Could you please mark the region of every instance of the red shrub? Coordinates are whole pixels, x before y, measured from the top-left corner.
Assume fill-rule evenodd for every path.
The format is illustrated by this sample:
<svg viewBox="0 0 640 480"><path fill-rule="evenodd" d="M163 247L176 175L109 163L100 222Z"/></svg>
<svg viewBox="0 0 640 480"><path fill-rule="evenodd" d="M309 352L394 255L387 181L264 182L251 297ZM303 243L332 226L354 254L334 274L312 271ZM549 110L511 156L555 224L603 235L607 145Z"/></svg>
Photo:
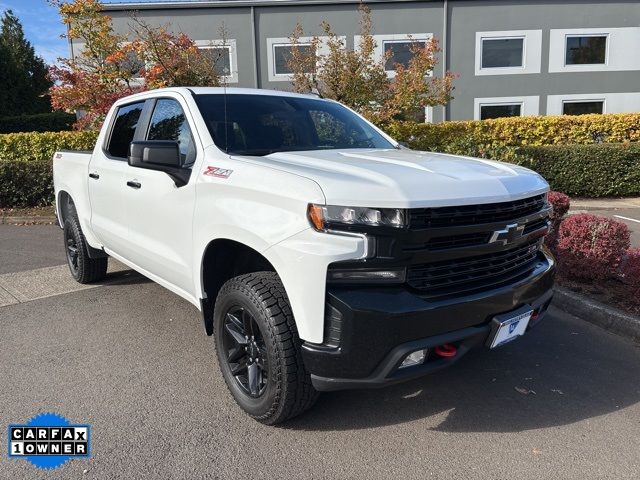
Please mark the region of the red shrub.
<svg viewBox="0 0 640 480"><path fill-rule="evenodd" d="M549 232L545 239L546 246L554 253L556 253L559 226L565 216L569 210L570 206L570 199L568 195L560 192L550 191L548 195L548 202L552 205L553 209L551 217L551 227Z"/></svg>
<svg viewBox="0 0 640 480"><path fill-rule="evenodd" d="M640 247L639 247L629 249L620 269L624 282L628 288L629 294L629 298L633 303L640 304Z"/></svg>
<svg viewBox="0 0 640 480"><path fill-rule="evenodd" d="M563 193L554 191L550 191L548 194L548 202L552 205L553 209L552 216L552 220L560 220L566 215L569 210L570 206L570 200L569 196Z"/></svg>
<svg viewBox="0 0 640 480"><path fill-rule="evenodd" d="M562 221L558 233L557 253L560 272L569 277L586 280L595 280L608 278L614 275L625 252L629 248L630 240L629 228L623 223L604 217L588 214L577 214L569 217Z"/></svg>

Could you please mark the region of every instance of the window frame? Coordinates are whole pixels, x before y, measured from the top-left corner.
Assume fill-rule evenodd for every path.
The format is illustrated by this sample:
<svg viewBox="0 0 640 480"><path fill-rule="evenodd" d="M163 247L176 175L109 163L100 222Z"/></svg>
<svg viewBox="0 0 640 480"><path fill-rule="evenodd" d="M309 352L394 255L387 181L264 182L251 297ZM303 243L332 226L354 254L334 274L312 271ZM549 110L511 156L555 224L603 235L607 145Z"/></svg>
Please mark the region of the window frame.
<svg viewBox="0 0 640 480"><path fill-rule="evenodd" d="M520 112L518 117L522 117L524 110L524 102L503 102L501 103L495 102L491 103L480 103L479 108L479 116L478 120L486 120L482 118L482 107L507 107L516 106L520 107ZM502 117L495 117L492 119L499 118L511 118L516 116L506 116Z"/></svg>
<svg viewBox="0 0 640 480"><path fill-rule="evenodd" d="M588 28L570 28L550 29L549 34L549 48L548 52L549 64L548 69L549 73L598 72L629 71L640 71L640 56L630 54L640 43L640 26L632 27L610 27ZM607 36L606 64L566 64L566 36L578 37L593 36L606 36Z"/></svg>
<svg viewBox="0 0 640 480"><path fill-rule="evenodd" d="M514 30L512 31L492 31L476 32L475 47L475 76L491 75L536 74L541 73L542 53L542 30ZM508 39L522 39L522 65L514 67L494 67L482 68L483 45L485 40L506 40Z"/></svg>
<svg viewBox="0 0 640 480"><path fill-rule="evenodd" d="M578 33L565 33L564 38L563 65L565 68L597 67L606 67L609 63L609 57L610 37L609 33L586 33L582 34ZM605 37L605 58L603 63L580 63L566 64L568 43L569 38L588 38L591 37Z"/></svg>
<svg viewBox="0 0 640 480"><path fill-rule="evenodd" d="M510 36L488 37L482 37L480 41L480 70L489 70L496 71L506 69L524 69L526 62L526 36L522 35L523 36ZM500 67L483 67L484 49L485 42L501 41L500 40L522 40L521 57L521 65L517 65Z"/></svg>
<svg viewBox="0 0 640 480"><path fill-rule="evenodd" d="M433 38L434 34L432 33L408 33L406 34L378 34L372 35L376 44L373 54L374 60L379 62L383 60L385 51L384 47L385 43L401 43L415 41L428 42ZM361 40L361 35L354 35L354 44L355 48L359 48ZM396 70L385 70L388 78L395 78L396 74ZM428 73L428 77L433 77L433 71Z"/></svg>
<svg viewBox="0 0 640 480"><path fill-rule="evenodd" d="M590 99L566 99L562 100L561 105L561 115L573 116L564 112L564 108L565 110L565 105L569 104L584 103L598 103L602 104L602 111L598 114L606 114L606 98L592 98Z"/></svg>
<svg viewBox="0 0 640 480"><path fill-rule="evenodd" d="M115 161L123 161L128 162L128 157L117 157L112 155L109 151L109 147L113 133L119 110L125 107L138 104L142 104L142 110L131 141L140 140L140 133L141 129L146 123L146 114L148 106L148 99L140 99L142 100L133 101L117 105L114 112L111 116L110 122L108 126L108 135L106 135L102 147L103 153L107 159Z"/></svg>
<svg viewBox="0 0 640 480"><path fill-rule="evenodd" d="M239 73L237 55L237 47L235 39L215 39L213 40L199 40L193 41L199 50L222 48L228 49L229 53L229 60L230 74L221 76L222 80L228 83L239 83Z"/></svg>
<svg viewBox="0 0 640 480"><path fill-rule="evenodd" d="M514 105L518 104L521 106L520 115L521 117L528 116L536 116L540 114L540 96L514 96L512 97L496 97L474 98L474 120L480 120L481 116L481 106L491 106ZM511 118L509 117L499 117L502 118Z"/></svg>
<svg viewBox="0 0 640 480"><path fill-rule="evenodd" d="M289 78L294 74L289 72L285 73L278 73L277 68L276 57L277 57L276 53L276 49L281 48L286 48L291 47L292 49L295 45L291 43L287 44L283 44L277 43L279 44L272 44L271 48L271 52L273 64L273 73L275 77L284 77ZM310 47L313 45L308 42L299 42L296 47ZM304 72L308 74L313 72Z"/></svg>
<svg viewBox="0 0 640 480"><path fill-rule="evenodd" d="M392 39L382 40L382 51L384 56L386 52L386 45L389 44L410 43L415 42L419 42L425 44L430 40L423 39L409 38L407 39ZM394 72L395 74L396 70L394 69L387 70L386 63L384 68L386 73Z"/></svg>
<svg viewBox="0 0 640 480"><path fill-rule="evenodd" d="M293 75L289 74L280 74L276 73L275 60L275 47L280 46L291 46L293 45L289 37L275 37L266 39L267 47L266 51L267 59L268 81L271 82L288 82L293 79ZM319 36L319 42L317 55L326 55L329 51L326 42L329 37L325 36ZM313 39L311 36L306 36L298 38L298 45L302 46L311 44ZM346 42L346 37L342 36L337 37L344 42Z"/></svg>

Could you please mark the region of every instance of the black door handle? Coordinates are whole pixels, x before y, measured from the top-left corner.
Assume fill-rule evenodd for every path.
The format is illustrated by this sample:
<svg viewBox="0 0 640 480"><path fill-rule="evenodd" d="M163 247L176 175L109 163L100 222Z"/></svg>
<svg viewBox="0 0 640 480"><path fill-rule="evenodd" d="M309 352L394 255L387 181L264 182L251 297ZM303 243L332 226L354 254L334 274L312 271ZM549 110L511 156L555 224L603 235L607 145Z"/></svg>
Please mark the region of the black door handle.
<svg viewBox="0 0 640 480"><path fill-rule="evenodd" d="M134 181L127 181L127 186L137 189L141 188L141 183Z"/></svg>
<svg viewBox="0 0 640 480"><path fill-rule="evenodd" d="M99 174L95 173L89 173L89 177L93 179L98 179L100 178Z"/></svg>

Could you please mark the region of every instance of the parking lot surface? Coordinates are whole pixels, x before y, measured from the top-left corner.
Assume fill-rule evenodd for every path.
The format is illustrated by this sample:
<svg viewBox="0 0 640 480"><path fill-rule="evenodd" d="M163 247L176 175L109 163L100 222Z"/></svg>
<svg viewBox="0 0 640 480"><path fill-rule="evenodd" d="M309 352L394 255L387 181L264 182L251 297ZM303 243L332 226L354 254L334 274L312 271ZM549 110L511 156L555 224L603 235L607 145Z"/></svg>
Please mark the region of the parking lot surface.
<svg viewBox="0 0 640 480"><path fill-rule="evenodd" d="M205 336L198 311L185 301L139 275L116 266L105 283L85 289L66 281L60 230L52 226L13 227L0 224L0 299L5 298L0 314L0 446L6 449L6 425L26 422L37 413L51 411L64 415L72 422L92 425L92 456L88 461L75 459L44 475L24 460L0 456L0 478L271 478L414 478L543 479L640 478L640 347L553 308L544 322L520 340L499 349L472 352L451 368L412 382L380 390L339 392L322 395L313 410L281 427L265 427L246 417L232 400L219 373L211 338Z"/></svg>

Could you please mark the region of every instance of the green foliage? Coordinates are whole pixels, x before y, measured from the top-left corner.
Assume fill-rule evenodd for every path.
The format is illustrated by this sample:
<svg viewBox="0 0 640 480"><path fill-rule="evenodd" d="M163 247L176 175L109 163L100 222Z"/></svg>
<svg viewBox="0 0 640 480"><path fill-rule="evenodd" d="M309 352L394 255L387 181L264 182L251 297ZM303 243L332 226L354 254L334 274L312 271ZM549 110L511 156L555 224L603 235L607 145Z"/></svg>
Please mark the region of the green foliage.
<svg viewBox="0 0 640 480"><path fill-rule="evenodd" d="M50 205L54 199L52 176L52 161L7 160L9 161L0 161L0 208L30 207Z"/></svg>
<svg viewBox="0 0 640 480"><path fill-rule="evenodd" d="M553 189L571 195L589 197L622 196L640 196L640 144L591 144L589 145L558 145L534 147L521 147L518 151L519 155L514 162L540 173L548 181Z"/></svg>
<svg viewBox="0 0 640 480"><path fill-rule="evenodd" d="M598 115L518 117L478 121L459 121L434 124L396 123L389 126L386 131L397 140L405 142L413 149L493 159L522 165L537 171L549 181L552 189L572 195L591 197L640 195L640 147L630 142L640 142L640 113Z"/></svg>
<svg viewBox="0 0 640 480"><path fill-rule="evenodd" d="M414 149L440 152L461 153L478 154L485 157L509 149L509 147L573 144L578 144L635 142L640 141L640 114L635 113L617 114L568 116L537 116L504 118L479 121L454 121L435 124L425 124L405 122L392 124L386 128L387 132L399 141L405 141Z"/></svg>
<svg viewBox="0 0 640 480"><path fill-rule="evenodd" d="M97 136L97 132L90 131L76 132L16 133L0 135L0 208L44 206L53 203L52 159L55 151L64 149L77 150L93 150Z"/></svg>
<svg viewBox="0 0 640 480"><path fill-rule="evenodd" d="M59 111L55 112L27 115L23 115L11 117L0 117L0 134L6 133L27 132L56 132L60 131L71 130L76 118L74 114Z"/></svg>
<svg viewBox="0 0 640 480"><path fill-rule="evenodd" d="M0 63L2 67L0 75L0 101L2 108L1 116L9 116L40 113L52 111L49 98L45 95L51 84L47 77L47 66L41 58L36 56L34 49L30 42L26 40L22 26L11 10L6 10L0 20Z"/></svg>

